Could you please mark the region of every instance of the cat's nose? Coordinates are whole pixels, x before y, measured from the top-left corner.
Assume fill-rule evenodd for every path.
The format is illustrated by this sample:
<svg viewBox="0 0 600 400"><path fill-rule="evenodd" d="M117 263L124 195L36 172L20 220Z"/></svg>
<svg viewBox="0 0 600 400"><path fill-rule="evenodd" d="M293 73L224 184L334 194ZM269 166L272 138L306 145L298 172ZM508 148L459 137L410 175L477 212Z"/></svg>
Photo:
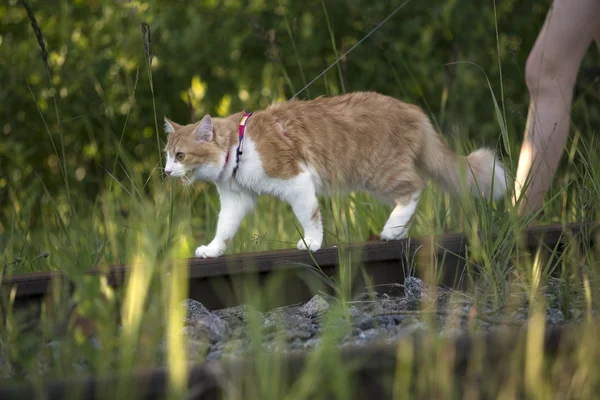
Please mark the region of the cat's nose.
<svg viewBox="0 0 600 400"><path fill-rule="evenodd" d="M169 177L171 175L172 171L173 170L165 170L165 172Z"/></svg>

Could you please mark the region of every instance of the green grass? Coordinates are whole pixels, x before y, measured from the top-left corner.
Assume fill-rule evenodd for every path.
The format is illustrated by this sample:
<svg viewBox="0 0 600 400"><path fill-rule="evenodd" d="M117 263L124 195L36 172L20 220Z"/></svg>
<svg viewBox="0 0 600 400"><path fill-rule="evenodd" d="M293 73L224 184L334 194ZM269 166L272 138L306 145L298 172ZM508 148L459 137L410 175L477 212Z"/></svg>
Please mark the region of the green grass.
<svg viewBox="0 0 600 400"><path fill-rule="evenodd" d="M160 172L161 165L137 159L131 150L119 146L113 169L102 174L103 189L97 199L75 198L73 183L67 177L59 105L55 104L54 114L38 111L50 141L56 128L60 135L60 151L53 145L65 180L63 191L47 191L43 177L26 187L11 184L6 188L10 202L2 207L0 242L2 272L7 275L47 270L62 270L74 281L75 289L71 299L59 290L45 305L39 330L35 335L25 334L26 319L12 312L13 293L1 293L3 323L0 333L0 357L9 361L19 375L29 374L34 385L42 380L39 365L46 365L46 377L72 377L90 373L130 372L135 368L157 365L162 361L154 350L165 336L171 398L182 398L185 372L185 341L178 333L181 328L179 301L185 297L185 268L174 269L178 273L166 274L171 264L191 255L196 246L210 242L215 231L219 204L214 187L203 183L189 189L164 178ZM464 197L453 199L433 186L424 191L409 236L426 237L447 232L466 232L471 244L467 256L469 263L482 265L482 271L471 270L463 278L469 285L464 295L474 299L479 309L508 309L525 297L530 303L530 331L512 357L505 376L488 375L489 367L473 361L468 387L473 397L495 390L499 397L510 398L522 386L533 397L547 398L551 394L577 398L592 398L600 377L596 361L598 323L591 319L592 309L597 309L598 278L597 249L578 249L575 240L568 241L568 250L558 264L562 293L558 300L566 317L574 309L583 310L590 324L577 333L575 350L568 354L560 354L545 365L539 338L544 329L543 315L547 302L544 292L551 274L548 261L524 251L519 236L530 219L518 218L509 198L495 203ZM333 398L346 399L353 390L352 366L342 362L336 343L348 327L332 322L302 375L295 381L285 381L280 365L260 350L261 334L256 321L249 319L257 377L241 381L248 399L311 399L326 390ZM538 223L562 223L597 220L600 207L600 163L597 139L586 139L597 133L589 126L569 144L567 160L538 219ZM406 398L406 389L412 382L416 396L454 397L456 387L449 370L453 355L434 338L421 354L412 354L409 343L400 344L394 386L397 398ZM364 193L353 193L348 196L320 200L324 224L326 245L361 242L381 230L391 210ZM294 247L299 238L298 224L289 206L271 197L260 198L256 211L244 220L227 253L249 252ZM351 281L369 275L356 264L356 255L340 251L340 275L329 281L341 302L327 315L330 322L348 318ZM499 104L488 76L484 78L490 93L489 105L498 123L498 148L504 151L508 175L514 176L516 158L512 152L520 141L520 132L510 132L502 90ZM100 352L94 350L82 331L72 328L57 334L56 321L62 320L69 304L76 304L78 313L93 320L104 349ZM92 265L135 264L125 288L111 289L104 278L85 275ZM280 281L272 280L262 291L253 286L236 288L249 303L265 309L277 298ZM423 248L416 260L410 260L413 270L425 271L434 282L442 266ZM336 93L345 91L341 67L324 74L328 92ZM304 85L305 72L286 13L282 16ZM135 389L124 380L117 388L102 388L120 398L130 398ZM144 32L147 83L154 94L149 39ZM326 3L321 2L333 48L331 59L338 57L337 37L329 23ZM450 143L462 154L481 145L477 142ZM78 371L73 364L82 355L90 361L87 371ZM52 353L46 345L49 340L61 340L63 351ZM157 153L165 140L155 123ZM153 113L155 122L160 118L152 95L153 109L142 112ZM130 94L134 100L139 83L137 77ZM421 366L413 376L412 364L417 362ZM54 118L58 128L45 124ZM282 63L282 75L291 76ZM228 398L240 398L234 390ZM402 75L390 64L396 76ZM126 134L126 121L120 135ZM435 121L444 117L431 115ZM576 107L585 107L577 100Z"/></svg>

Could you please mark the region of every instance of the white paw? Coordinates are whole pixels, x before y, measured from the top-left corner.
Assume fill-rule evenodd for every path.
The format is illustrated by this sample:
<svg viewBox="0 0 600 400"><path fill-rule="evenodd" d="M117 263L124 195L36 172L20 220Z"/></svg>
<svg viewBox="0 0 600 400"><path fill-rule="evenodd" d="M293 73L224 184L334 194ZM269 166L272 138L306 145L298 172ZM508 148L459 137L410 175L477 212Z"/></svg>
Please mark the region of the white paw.
<svg viewBox="0 0 600 400"><path fill-rule="evenodd" d="M195 256L199 258L217 258L221 256L226 250L225 246L213 245L211 242L211 244L198 247L195 252Z"/></svg>
<svg viewBox="0 0 600 400"><path fill-rule="evenodd" d="M305 237L302 241L302 239L298 242L297 247L300 250L309 250L312 252L314 252L320 249L321 245L321 241L317 241L316 239L313 239Z"/></svg>
<svg viewBox="0 0 600 400"><path fill-rule="evenodd" d="M407 235L409 228L408 226L404 227L400 227L402 228L394 227L395 228L384 227L384 228L380 235L381 240L389 241L394 240L399 240L405 238Z"/></svg>

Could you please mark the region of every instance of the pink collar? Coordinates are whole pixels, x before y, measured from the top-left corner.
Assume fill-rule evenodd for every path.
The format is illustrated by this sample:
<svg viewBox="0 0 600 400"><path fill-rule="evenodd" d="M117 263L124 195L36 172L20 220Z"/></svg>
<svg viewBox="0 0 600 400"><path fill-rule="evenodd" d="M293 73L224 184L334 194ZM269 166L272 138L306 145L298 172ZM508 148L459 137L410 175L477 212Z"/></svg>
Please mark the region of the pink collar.
<svg viewBox="0 0 600 400"><path fill-rule="evenodd" d="M242 149L242 141L244 137L246 125L248 118L254 113L245 113L240 122L238 131L239 133L239 139L238 146L236 152L236 164L233 170L233 177L235 177L237 170L239 166L240 156L243 154ZM227 155L228 156L229 152ZM227 156L226 161L227 161Z"/></svg>

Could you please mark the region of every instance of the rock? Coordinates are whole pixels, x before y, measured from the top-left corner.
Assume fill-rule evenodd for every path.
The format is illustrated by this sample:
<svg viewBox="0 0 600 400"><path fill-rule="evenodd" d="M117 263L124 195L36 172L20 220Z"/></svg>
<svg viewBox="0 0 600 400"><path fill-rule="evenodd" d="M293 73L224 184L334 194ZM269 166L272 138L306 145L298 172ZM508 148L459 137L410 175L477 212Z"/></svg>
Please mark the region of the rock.
<svg viewBox="0 0 600 400"><path fill-rule="evenodd" d="M395 315L377 316L373 317L366 315L358 321L356 325L359 329L365 331L371 329L392 328L400 324L404 317L400 315Z"/></svg>
<svg viewBox="0 0 600 400"><path fill-rule="evenodd" d="M313 337L304 342L304 343L303 347L306 349L313 348L317 346L321 341L321 338L319 337Z"/></svg>
<svg viewBox="0 0 600 400"><path fill-rule="evenodd" d="M286 306L277 308L270 311L265 314L264 327L268 327L272 325L279 326L277 325L292 326L290 325L296 326L302 324L311 322L310 317L301 312L302 307L296 306Z"/></svg>
<svg viewBox="0 0 600 400"><path fill-rule="evenodd" d="M300 312L305 315L312 318L319 316L325 313L330 307L329 303L325 299L319 295L315 295L310 301L300 308Z"/></svg>
<svg viewBox="0 0 600 400"><path fill-rule="evenodd" d="M417 302L421 300L424 293L423 282L421 279L414 277L407 277L404 282L404 292L405 296L408 301Z"/></svg>
<svg viewBox="0 0 600 400"><path fill-rule="evenodd" d="M368 301L372 300L371 295L370 293L366 292L362 292L355 296L353 300L354 301L362 302L363 301ZM375 293L375 296L377 296L377 293Z"/></svg>
<svg viewBox="0 0 600 400"><path fill-rule="evenodd" d="M455 337L468 330L469 314L478 310L485 315L496 315L497 311L489 305L480 310L473 309L474 305L470 299L460 295L455 301L454 292L427 285L417 277L408 277L403 284L404 294L393 295L381 294L372 297L362 293L346 305L348 314L331 314L329 318L321 318L338 301L325 295L316 295L305 304L284 306L262 313L254 307L246 305L211 311L195 300L187 299L180 304L186 311L185 325L180 333L187 338L187 357L190 362L206 360L222 360L252 355L256 351L288 353L296 350L311 349L321 343L324 330L334 334L327 339L335 341L332 345L342 348L349 346L362 346L374 343L392 343L404 337L425 332L438 332L441 337ZM39 372L43 373L56 363L49 363L60 351L69 351L70 341L55 340L48 343L37 365ZM499 311L500 317L525 322L529 316L529 306L525 303ZM563 324L566 318L554 297L549 297L546 320L549 325ZM15 375L6 354L0 346L0 378ZM488 323L478 320L474 327L479 333L502 329L501 324ZM164 337L155 349L158 357L157 361L163 365L167 361ZM585 310L576 307L577 302L573 301L574 308L568 311L568 318L586 318ZM73 371L78 374L89 372L90 368L83 362L73 365ZM94 349L102 349L102 344L94 335L89 342ZM257 323L261 334L254 338L249 322Z"/></svg>
<svg viewBox="0 0 600 400"><path fill-rule="evenodd" d="M425 332L429 330L427 326L423 322L419 321L406 326L402 326L402 333L405 334L411 334L417 332Z"/></svg>
<svg viewBox="0 0 600 400"><path fill-rule="evenodd" d="M283 333L288 341L292 341L295 339L299 339L306 340L312 338L316 334L316 330L314 325L303 325L305 326L296 327L292 329L288 329Z"/></svg>
<svg viewBox="0 0 600 400"><path fill-rule="evenodd" d="M375 329L369 329L359 333L358 338L359 338L366 341L371 340L373 340L379 338L381 334L379 330Z"/></svg>
<svg viewBox="0 0 600 400"><path fill-rule="evenodd" d="M358 322L356 326L361 330L364 331L374 328L377 324L375 318L367 316L366 317L362 317Z"/></svg>
<svg viewBox="0 0 600 400"><path fill-rule="evenodd" d="M405 317L406 316L400 315L388 315L386 316L380 316L376 317L376 318L380 325L386 326L389 327L394 327L399 325L404 321Z"/></svg>
<svg viewBox="0 0 600 400"><path fill-rule="evenodd" d="M553 325L561 324L565 322L565 319L563 314L562 311L556 308L548 308L546 312L546 320L548 324Z"/></svg>
<svg viewBox="0 0 600 400"><path fill-rule="evenodd" d="M293 306L279 308L271 311L266 314L262 330L263 335L262 339L263 343L275 340L280 337L293 348L302 348L305 346L298 344L306 342L320 333L321 328L320 324L307 315L307 310L310 315L316 315L317 311L313 309L303 310L303 307Z"/></svg>
<svg viewBox="0 0 600 400"><path fill-rule="evenodd" d="M296 338L292 340L289 346L293 349L300 349L304 348L305 341L304 341L299 338Z"/></svg>
<svg viewBox="0 0 600 400"><path fill-rule="evenodd" d="M311 318L305 315L297 308L288 308L284 309L278 309L273 313L266 316L263 327L263 333L269 333L273 337L275 337L283 331L283 335L287 338L300 337L311 337L319 328L317 324L313 323Z"/></svg>
<svg viewBox="0 0 600 400"><path fill-rule="evenodd" d="M202 340L198 340L194 338L188 338L187 345L187 353L188 358L198 362L200 355L206 353L210 346L206 341Z"/></svg>
<svg viewBox="0 0 600 400"><path fill-rule="evenodd" d="M203 340L211 342L216 342L225 338L228 332L228 324L218 316L213 314L209 314L199 318L195 319L192 324L183 328L183 332L190 338L197 340Z"/></svg>
<svg viewBox="0 0 600 400"><path fill-rule="evenodd" d="M364 312L357 307L358 306L353 305L349 307L348 310L350 317L354 319L362 315L363 313Z"/></svg>
<svg viewBox="0 0 600 400"><path fill-rule="evenodd" d="M190 324L194 321L203 317L211 313L210 311L199 302L195 300L191 299L186 299L181 302L181 306L185 308L187 312L186 317L186 324Z"/></svg>
<svg viewBox="0 0 600 400"><path fill-rule="evenodd" d="M264 317L262 313L255 308L251 306L247 305L241 305L233 307L214 311L213 313L229 323L233 327L241 326L245 324L250 318L254 318L261 325L264 321Z"/></svg>

